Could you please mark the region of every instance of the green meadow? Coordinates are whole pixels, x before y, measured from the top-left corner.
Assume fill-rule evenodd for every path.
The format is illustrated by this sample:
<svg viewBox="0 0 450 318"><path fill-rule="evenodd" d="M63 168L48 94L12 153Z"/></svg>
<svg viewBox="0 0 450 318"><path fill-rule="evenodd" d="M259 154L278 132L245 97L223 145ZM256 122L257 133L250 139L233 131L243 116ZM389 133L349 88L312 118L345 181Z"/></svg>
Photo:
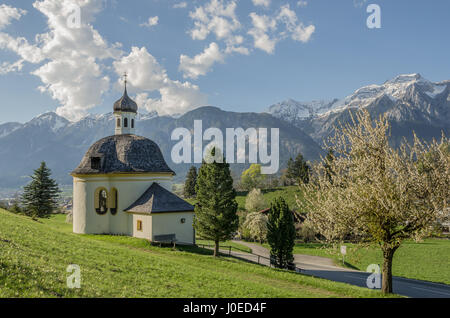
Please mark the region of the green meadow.
<svg viewBox="0 0 450 318"><path fill-rule="evenodd" d="M153 298L170 297L296 297L382 297L380 292L306 276L282 270L277 270L227 257L212 258L210 250L192 247L163 248L151 246L146 240L120 236L94 235L78 235L71 233L71 226L64 223L64 216L60 215L41 221L35 221L0 209L0 297L149 297ZM75 263L81 267L81 289L71 289L67 288L67 266Z"/></svg>

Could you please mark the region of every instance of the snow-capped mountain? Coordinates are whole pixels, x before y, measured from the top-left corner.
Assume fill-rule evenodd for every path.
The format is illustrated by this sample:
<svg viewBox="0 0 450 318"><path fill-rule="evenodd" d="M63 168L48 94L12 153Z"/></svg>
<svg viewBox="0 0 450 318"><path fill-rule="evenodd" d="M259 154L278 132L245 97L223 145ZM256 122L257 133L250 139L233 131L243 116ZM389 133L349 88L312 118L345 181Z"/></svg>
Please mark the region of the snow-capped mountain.
<svg viewBox="0 0 450 318"><path fill-rule="evenodd" d="M338 101L337 99L331 100L320 100L308 102L302 102L296 101L292 99L288 99L288 100L278 103L269 107L269 108L266 112L278 118L283 119L289 121L299 121L320 115L329 111L335 108Z"/></svg>
<svg viewBox="0 0 450 318"><path fill-rule="evenodd" d="M31 174L41 161L45 161L52 170L54 178L61 184L71 184L71 178L69 174L79 163L83 155L93 143L102 138L114 134L114 115L110 113L99 115L89 115L76 122L70 122L54 113L50 112L38 116L25 124L12 123L0 125L0 182L0 188L15 188L26 184L29 180L27 176ZM318 159L322 151L321 147L309 136L300 129L268 114L226 112L214 107L202 107L175 118L171 116L158 116L157 113L138 114L138 121L136 127L136 133L154 140L160 147L168 164L177 174L177 182L182 182L191 164L174 164L171 159L171 149L178 141L171 140L171 132L178 127L183 127L193 131L194 120L202 119L204 128L215 127L221 129L225 137L225 129L231 127L241 127L245 129L252 127L280 128L280 167L284 167L289 157L295 157L300 151L309 160ZM231 167L237 176L249 165L236 164Z"/></svg>
<svg viewBox="0 0 450 318"><path fill-rule="evenodd" d="M321 142L330 135L338 122L346 122L349 118L349 111L364 108L368 109L373 117L377 117L382 114L387 114L393 126L393 139L398 139L412 135L412 130L426 138L439 137L442 131L447 133L450 129L450 81L446 81L435 83L427 80L419 74L408 74L398 76L380 85L369 85L361 88L343 99L320 103L299 103L292 100L269 107L269 113L277 117L290 122L308 132L316 141ZM310 116L301 116L306 114L305 108L309 112ZM308 110L313 107L312 111Z"/></svg>

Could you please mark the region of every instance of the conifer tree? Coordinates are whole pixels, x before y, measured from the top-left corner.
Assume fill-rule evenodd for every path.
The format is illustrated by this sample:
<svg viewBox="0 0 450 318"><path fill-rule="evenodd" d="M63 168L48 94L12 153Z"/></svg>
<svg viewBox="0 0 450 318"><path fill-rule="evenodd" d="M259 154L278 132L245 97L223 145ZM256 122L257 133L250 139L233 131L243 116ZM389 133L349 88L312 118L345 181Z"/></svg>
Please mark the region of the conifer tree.
<svg viewBox="0 0 450 318"><path fill-rule="evenodd" d="M290 158L287 164L286 178L290 181L288 182L294 184L292 183L301 182L306 184L309 182L309 178L310 168L304 158L302 154L298 154L298 155L295 160L292 160L292 158Z"/></svg>
<svg viewBox="0 0 450 318"><path fill-rule="evenodd" d="M219 248L219 242L231 239L238 228L239 220L237 213L236 214L238 205L235 199L236 193L234 188L229 166L225 161L222 154L219 155L223 158L222 163L215 161L208 163L205 160L199 170L196 187L197 199L197 203L195 207L195 215L194 226L199 236L203 239L211 240L215 242L214 256L218 256ZM221 151L214 147L209 154L217 159L216 151Z"/></svg>
<svg viewBox="0 0 450 318"><path fill-rule="evenodd" d="M45 162L42 162L39 168L35 170L33 176L31 176L32 180L28 185L24 187L24 191L22 198L23 212L27 215L32 217L33 219L45 217L47 216L57 209L57 200L58 200L60 191L56 182L51 177L51 171L47 167Z"/></svg>
<svg viewBox="0 0 450 318"><path fill-rule="evenodd" d="M271 248L270 255L271 261L275 267L282 268L286 268L294 261L293 250L295 242L295 228L293 216L288 206L282 197L279 197L272 202L268 218L267 231L267 240Z"/></svg>
<svg viewBox="0 0 450 318"><path fill-rule="evenodd" d="M192 166L189 171L186 177L186 179L184 187L184 194L185 198L191 198L196 196L195 186L197 181L197 170L195 166Z"/></svg>
<svg viewBox="0 0 450 318"><path fill-rule="evenodd" d="M295 166L294 174L297 180L298 180L306 184L309 182L309 178L310 168L304 158L302 154L299 154L296 158L294 162L294 168Z"/></svg>

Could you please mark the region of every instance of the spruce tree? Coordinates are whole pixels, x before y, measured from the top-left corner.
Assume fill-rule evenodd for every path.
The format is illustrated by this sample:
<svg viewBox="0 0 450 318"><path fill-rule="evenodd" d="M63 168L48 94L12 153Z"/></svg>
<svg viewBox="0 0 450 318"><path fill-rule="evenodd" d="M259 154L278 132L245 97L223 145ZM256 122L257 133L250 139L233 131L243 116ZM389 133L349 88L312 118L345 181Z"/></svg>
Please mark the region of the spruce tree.
<svg viewBox="0 0 450 318"><path fill-rule="evenodd" d="M285 176L289 184L294 184L297 182L301 182L306 184L309 182L309 178L310 168L304 158L302 154L298 154L295 160L293 160L290 158L287 164L287 168Z"/></svg>
<svg viewBox="0 0 450 318"><path fill-rule="evenodd" d="M310 168L304 158L302 154L299 154L296 158L294 162L294 173L295 179L306 184L309 183L309 176Z"/></svg>
<svg viewBox="0 0 450 318"><path fill-rule="evenodd" d="M189 171L186 177L186 179L184 187L184 197L187 198L191 198L196 196L195 186L197 181L197 170L195 166L192 166Z"/></svg>
<svg viewBox="0 0 450 318"><path fill-rule="evenodd" d="M224 158L222 163L214 161L210 163L204 161L199 170L196 187L197 201L195 208L195 215L194 226L200 238L214 241L215 245L214 256L217 256L219 251L219 242L231 239L238 228L239 220L237 213L236 214L238 205L235 199L236 195L230 171L229 165ZM213 148L210 153L212 157L216 157L216 148Z"/></svg>
<svg viewBox="0 0 450 318"><path fill-rule="evenodd" d="M278 268L286 268L294 261L293 250L295 242L295 228L293 216L288 206L282 197L279 197L272 202L268 218L267 231L267 240L271 248L270 255L272 264Z"/></svg>
<svg viewBox="0 0 450 318"><path fill-rule="evenodd" d="M33 171L35 175L31 176L32 180L28 185L24 187L24 191L22 198L23 212L34 219L39 218L46 217L57 209L57 199L58 201L60 191L56 182L51 177L51 171L47 167L45 162L42 162L39 168Z"/></svg>

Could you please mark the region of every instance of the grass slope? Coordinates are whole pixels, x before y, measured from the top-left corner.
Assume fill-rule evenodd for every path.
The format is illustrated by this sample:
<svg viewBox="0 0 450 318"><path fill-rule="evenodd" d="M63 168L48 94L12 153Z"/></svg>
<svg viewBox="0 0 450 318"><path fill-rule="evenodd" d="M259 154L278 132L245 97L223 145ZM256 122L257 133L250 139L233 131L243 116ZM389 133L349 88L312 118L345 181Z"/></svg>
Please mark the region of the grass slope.
<svg viewBox="0 0 450 318"><path fill-rule="evenodd" d="M70 233L70 225L61 225L62 217L38 222L0 210L0 297L382 297L379 292L305 276L281 270L275 270L230 258L221 257L216 259L210 256L211 251L194 248L177 249L151 247L146 241L129 237L90 235L77 235ZM69 264L77 264L81 267L82 281L82 288L70 290L66 286L67 274L66 269Z"/></svg>
<svg viewBox="0 0 450 318"><path fill-rule="evenodd" d="M296 194L300 200L303 198L302 194L298 186L288 186L286 187L281 187L272 189L268 189L262 190L265 199L268 207L270 207L270 203L276 198L281 197L285 198L284 199L291 209L296 210L298 209L296 202ZM242 192L237 192L236 200L238 204L238 211L245 211L245 200L248 193L246 190ZM188 203L194 204L196 203L196 199L187 199Z"/></svg>

